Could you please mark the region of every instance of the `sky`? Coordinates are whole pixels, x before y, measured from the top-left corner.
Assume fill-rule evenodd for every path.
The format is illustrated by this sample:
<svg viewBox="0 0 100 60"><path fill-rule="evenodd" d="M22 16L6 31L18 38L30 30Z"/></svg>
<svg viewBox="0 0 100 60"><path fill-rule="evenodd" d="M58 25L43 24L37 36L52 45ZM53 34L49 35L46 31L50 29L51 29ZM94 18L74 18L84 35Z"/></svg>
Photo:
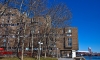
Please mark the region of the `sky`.
<svg viewBox="0 0 100 60"><path fill-rule="evenodd" d="M78 34L79 48L80 51L87 51L89 46L90 48L91 46L92 51L95 52L100 52L100 26L99 28L100 24L100 0L55 0L58 1L57 3L61 2L67 4L67 5L70 10L72 14L72 20L71 18L72 22L71 26L73 27L77 27L78 29Z"/></svg>

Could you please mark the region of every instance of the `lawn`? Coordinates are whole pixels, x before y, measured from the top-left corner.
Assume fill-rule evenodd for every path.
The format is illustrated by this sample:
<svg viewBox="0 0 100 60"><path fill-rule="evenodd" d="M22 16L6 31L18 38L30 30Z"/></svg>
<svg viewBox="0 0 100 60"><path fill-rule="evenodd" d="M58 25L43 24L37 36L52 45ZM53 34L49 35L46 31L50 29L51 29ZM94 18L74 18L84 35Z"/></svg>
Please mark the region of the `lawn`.
<svg viewBox="0 0 100 60"><path fill-rule="evenodd" d="M16 57L3 57L5 58L0 58L0 60L20 60ZM52 57L43 58L43 56L40 60L58 60L55 58L50 58ZM37 59L29 57L24 57L24 60L39 60Z"/></svg>

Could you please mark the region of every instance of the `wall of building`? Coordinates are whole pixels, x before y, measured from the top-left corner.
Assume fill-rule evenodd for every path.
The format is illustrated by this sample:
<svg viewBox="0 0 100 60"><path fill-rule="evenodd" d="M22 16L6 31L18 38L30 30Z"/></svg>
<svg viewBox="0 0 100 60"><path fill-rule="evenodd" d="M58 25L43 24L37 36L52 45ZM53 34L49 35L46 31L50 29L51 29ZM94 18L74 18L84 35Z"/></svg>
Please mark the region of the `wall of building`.
<svg viewBox="0 0 100 60"><path fill-rule="evenodd" d="M34 39L33 37L34 42L33 45L34 43L34 48L38 48L40 46L38 46L39 44L38 43L41 39L41 43L42 42L44 43L42 47L45 49L48 48L48 51L46 51L50 53L50 51L52 51L51 53L54 52L52 53L57 54L57 51L59 55L60 54L60 50L67 52L64 50L71 50L74 55L76 53L72 51L75 50L75 51L78 50L78 32L77 28L73 27L57 28L52 27L51 23L51 19L50 16L42 17L44 16L35 16L34 18L30 18L26 16L28 15L24 13L22 14L16 9L8 8L4 6L0 9L0 12L4 12L3 11L5 12L1 15L3 16L0 16L0 32L3 32L1 33L0 34L0 40L1 46L0 44L1 48L3 46L5 42L3 42L6 37L6 40L8 41L6 41L9 46L10 47L14 47L18 45L18 35L20 38L20 43L21 41L20 46L21 46L22 41L23 43L23 39L25 36L25 42L24 40L25 46L26 47L32 47L32 33L33 35ZM70 44L69 41L69 37L70 39ZM7 10L4 11L4 9L5 9ZM9 40L9 45L8 43ZM62 53L64 53L63 51ZM23 16L20 16L21 15Z"/></svg>

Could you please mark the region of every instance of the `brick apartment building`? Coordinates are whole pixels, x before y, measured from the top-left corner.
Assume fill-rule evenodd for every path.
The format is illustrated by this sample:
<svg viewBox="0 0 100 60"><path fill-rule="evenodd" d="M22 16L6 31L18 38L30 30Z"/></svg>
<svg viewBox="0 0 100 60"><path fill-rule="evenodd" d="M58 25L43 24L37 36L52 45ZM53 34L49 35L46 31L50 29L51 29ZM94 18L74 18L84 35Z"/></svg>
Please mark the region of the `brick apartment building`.
<svg viewBox="0 0 100 60"><path fill-rule="evenodd" d="M76 52L78 49L78 35L77 28L73 27L57 28L52 27L51 22L50 16L43 17L43 16L36 17L32 18L27 17L27 14L25 13L20 13L17 9L9 8L8 8L5 6L0 5L1 9L0 7L0 47L4 47L4 48L9 50L12 49L16 49L16 48L18 45L18 43L20 46L19 45L20 49L22 44L24 38L25 38L24 42L25 46L25 48L31 49L32 47L32 38L33 40L33 46L34 50L37 50L39 46L38 42L42 42L44 44L40 46L42 47L41 49L43 54L44 53L46 49L47 54L50 55L60 57L76 57ZM20 42L20 44L19 43L18 42Z"/></svg>

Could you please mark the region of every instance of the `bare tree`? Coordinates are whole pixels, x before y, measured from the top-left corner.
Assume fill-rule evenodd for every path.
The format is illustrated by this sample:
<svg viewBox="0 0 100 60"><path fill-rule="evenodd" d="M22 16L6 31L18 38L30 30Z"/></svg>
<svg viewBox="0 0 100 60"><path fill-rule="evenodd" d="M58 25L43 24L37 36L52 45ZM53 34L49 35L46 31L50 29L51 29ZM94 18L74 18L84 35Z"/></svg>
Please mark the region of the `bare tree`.
<svg viewBox="0 0 100 60"><path fill-rule="evenodd" d="M72 16L71 17L71 12L70 11L66 5L67 4L60 3L62 4L59 4L55 5L48 9L47 15L50 15L52 21L52 25L55 27L60 27L66 20L69 24L68 20L69 21Z"/></svg>
<svg viewBox="0 0 100 60"><path fill-rule="evenodd" d="M20 35L21 34L22 34L22 33L20 33L21 32L20 29L18 30L16 34L18 36L16 40L18 40L17 49L19 52L19 48L20 44L21 46L22 48L22 53L21 60L23 60L24 48L25 47L24 44L25 46L24 42L26 38L25 36L26 28L27 28L26 25L27 23L25 18L22 17L26 14L28 18L29 17L31 19L30 23L31 27L30 26L31 32L31 36L32 34L31 39L31 46L32 44L31 48L31 52L33 55L34 50L34 48L33 50L35 44L34 43L34 34L35 26L34 24L36 20L34 21L33 22L34 17L39 17L41 16L46 19L44 19L45 23L43 24L45 24L42 30L44 30L42 33L42 34L43 35L39 34L39 40L38 40L39 42L41 38L41 41L44 41L44 44L43 45L45 49L45 58L47 54L46 55L47 51L47 48L50 48L47 46L49 46L48 44L51 37L52 36L50 35L55 36L56 33L54 31L53 33L51 28L62 27L68 26L70 22L71 14L71 13L67 6L65 5L67 4L61 4L63 3L59 4L55 4L48 8L48 0L27 0L29 1L23 0L3 0L5 1L4 4L6 7L11 6L9 7L16 8L18 9L20 13L18 19L15 20L21 21L18 23L23 23L23 25L19 25L21 24L17 25L20 27L18 28L22 28L23 33L23 36L24 36L22 40L22 42L21 42ZM0 20L2 15L3 15L7 8L6 8L1 12L0 13ZM39 25L38 29L39 27L41 30L41 24L39 22L42 22L40 21L38 22L37 22ZM48 15L50 19L47 18ZM55 37L53 41L55 42ZM40 35L42 36L43 36L44 37L40 37ZM18 43L21 43L22 43L22 46L21 44ZM63 23L66 22L66 24ZM1 5L0 7L2 7ZM24 23L23 21L24 19ZM12 3L14 4L11 4ZM50 20L52 21L49 21ZM23 26L25 27L22 27Z"/></svg>

